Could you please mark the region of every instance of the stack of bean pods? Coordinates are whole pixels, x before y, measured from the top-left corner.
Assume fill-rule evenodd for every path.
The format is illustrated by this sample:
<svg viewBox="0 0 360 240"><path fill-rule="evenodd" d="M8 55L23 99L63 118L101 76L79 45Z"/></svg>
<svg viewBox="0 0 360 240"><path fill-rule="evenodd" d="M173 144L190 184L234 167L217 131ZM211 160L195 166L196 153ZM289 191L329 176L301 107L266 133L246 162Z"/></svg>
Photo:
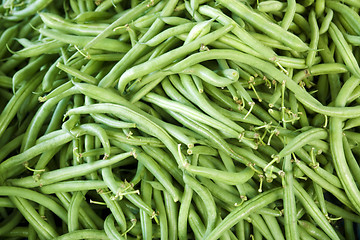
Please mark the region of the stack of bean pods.
<svg viewBox="0 0 360 240"><path fill-rule="evenodd" d="M208 239L270 239L350 239L360 239L360 103L360 21L358 0L131 0L35 0L31 1L1 0L0 10L0 239Z"/></svg>

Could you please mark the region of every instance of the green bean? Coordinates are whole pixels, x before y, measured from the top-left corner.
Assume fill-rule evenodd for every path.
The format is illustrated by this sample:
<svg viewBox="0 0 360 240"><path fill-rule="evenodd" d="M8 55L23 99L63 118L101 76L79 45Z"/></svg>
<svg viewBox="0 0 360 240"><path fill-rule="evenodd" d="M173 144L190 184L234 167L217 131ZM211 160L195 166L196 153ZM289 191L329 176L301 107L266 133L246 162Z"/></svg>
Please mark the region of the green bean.
<svg viewBox="0 0 360 240"><path fill-rule="evenodd" d="M348 69L343 64L337 63L325 63L323 64L319 64L312 66L308 70L302 71L296 74L293 78L295 82L299 82L310 75L311 76L313 76L325 74L329 74L344 73L348 71Z"/></svg>
<svg viewBox="0 0 360 240"><path fill-rule="evenodd" d="M83 193L78 191L79 192L74 193L71 199L68 211L68 229L70 233L79 229L79 223L78 219L79 215L79 211L78 211L83 197L84 197Z"/></svg>
<svg viewBox="0 0 360 240"><path fill-rule="evenodd" d="M12 79L13 91L15 94L15 86L16 86L22 83L26 79L30 76L34 75L34 77L39 75L39 73L35 75L34 74L39 71L40 67L42 67L47 62L52 59L51 58L51 57L44 55L46 56L42 56L31 62L25 67L15 73Z"/></svg>
<svg viewBox="0 0 360 240"><path fill-rule="evenodd" d="M126 112L126 116L122 115L121 117L129 121L135 122L138 128L156 136L167 146L177 160L178 164L182 165L182 161L177 149L175 142L164 130L147 118L132 110L126 107L120 105L110 104L105 104L104 106L101 104L94 104L90 106L85 106L70 110L67 114L70 115L70 114L93 113L103 113L110 112L120 114L123 112ZM132 114L128 115L130 111Z"/></svg>
<svg viewBox="0 0 360 240"><path fill-rule="evenodd" d="M246 31L242 28L237 25L235 21L228 17L219 10L213 8L209 6L204 5L199 7L199 12L204 15L214 18L218 21L224 25L233 24L234 26L233 30L232 31L241 41L247 45L249 45L252 49L264 56L265 59L268 60L275 61L276 59L276 55L274 51L270 48L265 46L255 39Z"/></svg>
<svg viewBox="0 0 360 240"><path fill-rule="evenodd" d="M280 227L279 224L274 216L271 216L266 214L262 214L262 216L264 219L270 230L272 234L272 236L275 236L275 238L281 240L281 239L285 239L282 232Z"/></svg>
<svg viewBox="0 0 360 240"><path fill-rule="evenodd" d="M38 134L43 123L48 115L52 109L52 107L65 97L75 94L79 91L73 87L65 91L46 101L39 109L32 120L25 134L22 145L22 151L26 150L33 146L35 143ZM69 87L65 87L67 88L71 87L72 85L69 86Z"/></svg>
<svg viewBox="0 0 360 240"><path fill-rule="evenodd" d="M167 216L166 212L162 195L160 190L154 189L153 192L153 194L156 206L156 210L157 208L159 213L158 212L160 224L161 239L168 239L168 223Z"/></svg>
<svg viewBox="0 0 360 240"><path fill-rule="evenodd" d="M300 236L297 230L296 205L295 200L295 196L293 187L294 181L293 170L291 160L291 155L286 155L284 159L283 164L284 173L285 175L283 180L284 192L284 208L285 230L285 234L286 238L293 239L298 239L301 237Z"/></svg>
<svg viewBox="0 0 360 240"><path fill-rule="evenodd" d="M187 165L183 168L187 171L195 175L197 175L209 178L215 180L224 182L233 185L245 183L249 179L253 176L254 172L251 168L247 168L240 172L236 173L221 171L219 170L202 167L189 165Z"/></svg>
<svg viewBox="0 0 360 240"><path fill-rule="evenodd" d="M336 195L339 200L351 208L353 208L353 206L350 202L348 197L346 196L344 192L337 188L336 188L327 181L321 177L316 174L313 174L315 173L303 163L299 161L296 162L296 163L299 168L310 178L315 182L318 184L323 188L335 195Z"/></svg>
<svg viewBox="0 0 360 240"><path fill-rule="evenodd" d="M195 23L184 23L186 24L179 25L165 30L160 33L153 38L144 43L145 44L149 46L156 46L167 39L173 36L175 36L179 34L185 33L191 30Z"/></svg>
<svg viewBox="0 0 360 240"><path fill-rule="evenodd" d="M321 211L322 211L325 216L329 216L328 215L326 208L324 194L323 190L318 184L314 182L313 185L315 191L316 197L319 203Z"/></svg>
<svg viewBox="0 0 360 240"><path fill-rule="evenodd" d="M114 220L114 218L112 214L109 214L106 218L104 224L104 229L107 236L111 239L125 239L117 230L115 227Z"/></svg>
<svg viewBox="0 0 360 240"><path fill-rule="evenodd" d="M352 29L357 33L355 34L360 34L360 29L358 25L360 21L360 18L358 14L353 10L349 7L344 4L339 3L335 1L326 1L326 6L337 12L339 12L344 19L350 24Z"/></svg>
<svg viewBox="0 0 360 240"><path fill-rule="evenodd" d="M274 239L274 238L271 233L267 225L261 216L257 214L253 213L249 215L249 218L251 222L254 227L254 232L255 230L255 229L261 233L260 235L264 236L266 239L270 240Z"/></svg>
<svg viewBox="0 0 360 240"><path fill-rule="evenodd" d="M315 169L313 170L323 178L327 180L327 181L333 185L338 188L343 189L343 187L338 177L334 175L317 165L313 166L313 168Z"/></svg>
<svg viewBox="0 0 360 240"><path fill-rule="evenodd" d="M18 31L19 25L15 25L7 29L1 34L0 39L0 58L4 58L3 57L7 52L6 44L9 44L12 39L17 35Z"/></svg>
<svg viewBox="0 0 360 240"><path fill-rule="evenodd" d="M302 188L300 184L295 180L294 183L295 193L298 198L302 204L302 206L306 209L307 213L311 216L318 225L318 226L322 228L325 233L332 239L340 239L325 217L317 207L313 200L311 198L306 191Z"/></svg>
<svg viewBox="0 0 360 240"><path fill-rule="evenodd" d="M122 133L109 130L107 133L111 142L111 139L115 139L117 141L122 142L127 144L136 145L142 146L140 145L148 145L156 147L164 147L163 143L159 141L159 140L155 138L145 137L141 137L133 136L129 137Z"/></svg>
<svg viewBox="0 0 360 240"><path fill-rule="evenodd" d="M330 147L334 161L334 165L337 172L340 180L348 197L351 202L354 206L359 212L359 205L358 196L360 193L355 183L348 165L346 161L345 162L346 157L343 149L342 134L342 119L338 118L330 118ZM352 77L346 81L344 85L341 89L335 101L335 106L344 106L348 97L350 93L359 83L360 79L356 77Z"/></svg>
<svg viewBox="0 0 360 240"><path fill-rule="evenodd" d="M212 239L216 239L221 236L223 232L235 225L238 221L246 217L251 213L253 209L260 208L280 198L281 197L282 189L275 188L275 189L267 191L247 201L240 206L225 217L223 221L218 225L214 229L208 236L207 239L211 240Z"/></svg>
<svg viewBox="0 0 360 240"><path fill-rule="evenodd" d="M115 85L115 82L124 72L140 55L147 47L146 45L138 43L132 48L126 54L112 69L100 82L99 86L108 86ZM164 23L161 19L161 17L166 17L170 15L174 10L177 0L172 0L174 1L169 1L161 12L160 17L156 19L148 31L139 40L140 43L147 41L156 35L163 27ZM138 14L136 11L142 12L146 10L146 8L153 5L159 1L153 1L151 0L150 3L146 2L139 4L139 8L134 8L134 12L130 16L133 14ZM108 28L101 34L91 42L84 48L88 48L95 42L104 37L106 37L108 32L112 31L112 28ZM130 21L126 18L120 18L116 23L117 24L122 21ZM122 93L125 87L125 86L122 87L124 88L120 89ZM115 24L115 21L114 23L109 26L111 26ZM99 36L103 36L101 38Z"/></svg>
<svg viewBox="0 0 360 240"><path fill-rule="evenodd" d="M176 202L181 198L181 196L179 190L175 188L171 182L170 176L167 172L163 171L161 167L150 157L139 149L133 146L122 144L120 147L127 151L134 151L138 160L139 161L145 166L147 170L153 174L156 178L164 187L172 197L175 203Z"/></svg>
<svg viewBox="0 0 360 240"><path fill-rule="evenodd" d="M357 239L356 238L354 227L353 224L354 226L353 222L352 222L348 220L344 220L345 235L346 239L353 240Z"/></svg>
<svg viewBox="0 0 360 240"><path fill-rule="evenodd" d="M223 131L229 136L236 138L239 137L239 132L225 125L219 121L208 116L204 114L197 110L174 101L168 100L165 98L156 94L152 93L148 93L144 99L145 100L152 103L170 110L177 112L182 113L191 118L198 121L208 125L212 125L213 127Z"/></svg>
<svg viewBox="0 0 360 240"><path fill-rule="evenodd" d="M112 7L116 7L116 3L117 4L121 1L117 0L112 1L106 0L101 2L99 2L101 3L96 5L98 5L95 10L96 12L98 11L100 12L105 11Z"/></svg>
<svg viewBox="0 0 360 240"><path fill-rule="evenodd" d="M193 232L194 232L195 238L200 239L202 239L204 235L205 231L205 227L201 219L198 215L193 208L190 208L189 215L189 224Z"/></svg>
<svg viewBox="0 0 360 240"><path fill-rule="evenodd" d="M300 134L294 138L281 150L277 156L280 159L285 156L308 143L309 143L310 139L315 140L314 138L318 139L322 139L327 138L328 134L324 129L319 128L315 128L304 132Z"/></svg>
<svg viewBox="0 0 360 240"><path fill-rule="evenodd" d="M168 233L169 239L173 240L178 239L178 228L177 230L178 222L178 208L171 196L167 191L164 191L164 202L167 215L168 223Z"/></svg>
<svg viewBox="0 0 360 240"><path fill-rule="evenodd" d="M196 102L196 103L203 111L207 113L211 116L220 121L222 121L227 125L232 128L240 132L244 129L234 122L230 120L231 121L228 120L220 113L208 103L207 98L196 90L196 87L193 81L190 77L186 75L180 74L180 77L183 85L192 97L194 99L191 101Z"/></svg>
<svg viewBox="0 0 360 240"><path fill-rule="evenodd" d="M146 239L150 239L152 238L153 232L151 220L144 210L140 209L140 217L142 236ZM143 199L146 204L151 204L151 198L152 192L153 190L151 186L151 185L146 181L151 179L147 171L145 171L145 175L142 182L141 183L141 187L140 189L143 196Z"/></svg>
<svg viewBox="0 0 360 240"><path fill-rule="evenodd" d="M241 56L242 54L237 52L236 56L232 55L232 50L211 50L205 52L194 54L173 66L169 70L175 70L181 69L188 64L192 64L211 59L216 58L224 59L228 59L245 62L249 63L250 61L254 60L253 65L261 64L263 72L267 72L276 78L274 79L282 79L287 77L274 68L261 60L245 54ZM329 116L354 117L359 113L356 107L351 108L344 108L328 107L322 106L319 102L309 95L300 87L294 84L292 80L288 80L290 81L286 81L286 86L289 90L294 92L298 100L306 106L316 111ZM246 56L246 60L239 59ZM280 77L278 78L274 76Z"/></svg>
<svg viewBox="0 0 360 240"><path fill-rule="evenodd" d="M312 237L303 227L299 226L298 227L298 231L299 231L301 235L301 239L304 240L314 240L316 239Z"/></svg>
<svg viewBox="0 0 360 240"><path fill-rule="evenodd" d="M331 22L333 18L333 10L331 9L327 9L325 10L327 13L322 22L319 32L319 34L323 34L327 32L329 28ZM324 0L323 2L325 2Z"/></svg>
<svg viewBox="0 0 360 240"><path fill-rule="evenodd" d="M129 153L125 153L117 155L105 160L99 160L95 162L90 163L86 163L75 166L71 166L66 168L54 170L47 172L41 173L39 181L35 181L32 176L26 177L19 179L14 179L8 180L12 185L16 186L20 186L30 188L38 186L43 186L54 183L69 179L80 176L82 176L97 170L98 169L110 166L134 154L130 152Z"/></svg>
<svg viewBox="0 0 360 240"><path fill-rule="evenodd" d="M309 45L309 46L311 49L307 56L306 60L306 64L309 68L310 67L314 65L314 59L316 54L319 38L319 31L318 24L317 24L315 11L311 11L309 15L309 22L311 33L311 41Z"/></svg>
<svg viewBox="0 0 360 240"><path fill-rule="evenodd" d="M287 8L287 3L282 2L278 1L270 0L271 1L260 2L257 7L258 10L262 12L276 12L280 11L282 12L286 10ZM296 9L295 9L297 13L303 13L305 10L305 8L301 5L297 3L296 5Z"/></svg>
<svg viewBox="0 0 360 240"><path fill-rule="evenodd" d="M360 221L360 217L357 215L353 213L348 211L345 209L325 200L326 207L329 213L334 215L337 216L341 217L341 218L349 220L353 222L359 223Z"/></svg>
<svg viewBox="0 0 360 240"><path fill-rule="evenodd" d="M95 238L99 240L106 240L110 239L107 235L105 231L104 230L86 229L82 229L84 230L79 230L67 233L62 235L58 237L52 238L55 240L68 240L73 239L71 240L84 239L93 239Z"/></svg>
<svg viewBox="0 0 360 240"><path fill-rule="evenodd" d="M110 210L112 215L118 224L120 228L120 232L121 231L125 232L127 226L126 221L122 208L121 204L117 201L113 201L115 200L111 197L110 198L110 194L100 192L100 196L104 201L107 206ZM100 228L103 228L105 223L105 221L103 221L103 226L100 226ZM106 188L105 188L106 190L108 189Z"/></svg>
<svg viewBox="0 0 360 240"><path fill-rule="evenodd" d="M185 185L184 190L181 201L181 204L179 208L178 219L178 236L180 240L184 240L188 238L187 231L188 216L189 214L193 192L192 188L191 188L187 185Z"/></svg>
<svg viewBox="0 0 360 240"><path fill-rule="evenodd" d="M18 58L16 57L22 58L26 58L38 56L45 54L58 53L60 48L62 47L66 44L57 40L49 40L51 41L41 42L37 44L33 44L22 49L14 53L13 57Z"/></svg>
<svg viewBox="0 0 360 240"><path fill-rule="evenodd" d="M8 232L14 229L20 222L23 218L23 217L19 211L17 210L13 210L11 214L10 214L6 220L1 222L0 233L1 236L5 235Z"/></svg>
<svg viewBox="0 0 360 240"><path fill-rule="evenodd" d="M254 11L253 11L244 4L240 2L233 1L233 0L229 1L219 0L220 3L231 11L238 15L246 21L252 25L265 33L271 37L279 40L288 46L296 51L302 52L308 50L308 46L301 41L298 37L285 30L279 26L270 22Z"/></svg>
<svg viewBox="0 0 360 240"><path fill-rule="evenodd" d="M283 20L281 22L281 27L285 29L286 30L288 29L290 25L293 20L296 10L296 1L294 0L288 0L287 3L286 11L284 15Z"/></svg>
<svg viewBox="0 0 360 240"><path fill-rule="evenodd" d="M90 75L87 74L81 71L71 67L72 66L67 66L61 63L62 62L57 62L56 67L79 79L84 81L88 83L95 84L97 84L98 80Z"/></svg>
<svg viewBox="0 0 360 240"><path fill-rule="evenodd" d="M44 206L53 212L60 217L63 221L67 223L67 220L66 213L62 206L61 206L56 202L50 198L43 195L37 192L27 189L15 187L7 186L1 186L1 195L4 196L8 196L21 197L38 203Z"/></svg>
<svg viewBox="0 0 360 240"><path fill-rule="evenodd" d="M118 83L118 87L121 94L122 93L127 83L136 78L143 76L147 74L165 67L171 62L179 58L183 57L187 54L200 48L201 45L205 45L215 40L225 33L231 30L234 26L230 24L224 27L206 35L195 40L181 47L177 48L151 60L141 64L135 66L127 70L122 74Z"/></svg>
<svg viewBox="0 0 360 240"><path fill-rule="evenodd" d="M0 168L1 176L2 176L1 181L3 181L9 177L10 177L12 173L8 172L9 168L12 167L18 166L24 163L43 152L52 148L59 146L72 140L73 138L74 137L67 133L65 133L60 130L61 133L58 134L56 139L47 140L41 144L38 144L30 148L26 151L18 155L13 156L4 161L0 164Z"/></svg>
<svg viewBox="0 0 360 240"><path fill-rule="evenodd" d="M20 146L23 138L24 136L25 135L21 134L2 146L0 149L0 163L12 152Z"/></svg>
<svg viewBox="0 0 360 240"><path fill-rule="evenodd" d="M78 35L97 35L104 31L108 25L106 24L98 24L94 25L88 24L74 24L65 20L61 17L55 14L43 12L39 14L42 20L45 24L46 26L50 28L59 30L64 31L68 33L72 33ZM113 31L113 34L117 34L117 32Z"/></svg>
<svg viewBox="0 0 360 240"><path fill-rule="evenodd" d="M176 164L171 157L163 150L159 148L147 146L142 146L142 147L146 153L157 161L161 166L163 168L169 172L179 183L183 185L183 182L181 173L180 169L178 169Z"/></svg>
<svg viewBox="0 0 360 240"><path fill-rule="evenodd" d="M38 233L38 234L47 239L53 239L58 236L58 234L39 214L34 208L26 199L19 197L10 197L11 201L15 204L18 209L29 223L31 224Z"/></svg>
<svg viewBox="0 0 360 240"><path fill-rule="evenodd" d="M41 192L45 194L51 194L59 192L71 192L88 190L92 190L104 188L106 187L106 185L103 181L99 180L76 180L74 181L70 181L55 183L44 186L41 188Z"/></svg>
<svg viewBox="0 0 360 240"><path fill-rule="evenodd" d="M214 229L216 218L216 208L214 200L210 193L208 189L205 188L200 184L194 178L187 174L184 174L183 176L185 184L188 184L190 188L192 188L201 198L204 204L206 205L207 209L206 208L207 214L207 221L205 235L206 236Z"/></svg>
<svg viewBox="0 0 360 240"><path fill-rule="evenodd" d="M352 152L348 141L346 137L344 137L343 140L343 144L344 148L345 156L349 165L349 167L351 171L352 172L356 182L359 182L360 176L357 174L360 174L360 169L358 163L357 165L357 161Z"/></svg>
<svg viewBox="0 0 360 240"><path fill-rule="evenodd" d="M357 61L352 53L352 52L344 37L340 31L336 26L335 24L331 23L330 25L329 32L335 44L340 51L341 56L350 72L359 77L360 75L360 69L358 65Z"/></svg>
<svg viewBox="0 0 360 240"><path fill-rule="evenodd" d="M308 233L317 239L326 239L326 240L330 239L325 233L315 227L314 225L307 221L303 220L299 220L299 225L305 229Z"/></svg>

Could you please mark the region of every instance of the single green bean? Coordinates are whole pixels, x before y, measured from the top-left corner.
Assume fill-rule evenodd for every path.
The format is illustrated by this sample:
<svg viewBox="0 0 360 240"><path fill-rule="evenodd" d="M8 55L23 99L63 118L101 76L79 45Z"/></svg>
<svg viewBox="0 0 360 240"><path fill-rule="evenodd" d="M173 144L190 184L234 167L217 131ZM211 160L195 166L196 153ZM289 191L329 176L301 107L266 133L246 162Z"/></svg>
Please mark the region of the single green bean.
<svg viewBox="0 0 360 240"><path fill-rule="evenodd" d="M254 175L254 171L249 167L245 168L243 171L235 173L231 172L227 172L219 170L207 168L206 167L194 166L189 164L183 167L188 172L193 174L201 176L226 183L233 185L241 184L246 182Z"/></svg>
<svg viewBox="0 0 360 240"><path fill-rule="evenodd" d="M86 229L82 229L84 230L79 230L67 233L62 235L58 237L53 238L53 240L72 240L89 239L93 239L95 238L99 240L107 240L111 239L109 238L104 230Z"/></svg>
<svg viewBox="0 0 360 240"><path fill-rule="evenodd" d="M19 197L10 197L10 198L15 205L25 218L35 229L41 236L47 239L53 239L58 236L58 234L55 230L55 229L50 226L39 214L31 204L26 199Z"/></svg>
<svg viewBox="0 0 360 240"><path fill-rule="evenodd" d="M31 176L26 177L18 179L9 179L8 182L15 186L19 186L31 188L33 187L42 186L81 176L88 174L98 169L113 165L114 164L125 159L126 158L132 156L133 152L130 152L117 155L105 160L99 160L95 162L81 164L76 166L72 166L61 169L54 170L47 172L42 173L37 181Z"/></svg>
<svg viewBox="0 0 360 240"><path fill-rule="evenodd" d="M235 225L238 221L246 217L253 212L254 209L261 208L281 198L282 193L283 189L275 188L260 194L252 199L247 201L240 206L225 217L223 221L218 225L214 229L209 235L208 234L206 240L213 240L217 239L221 236L223 232Z"/></svg>
<svg viewBox="0 0 360 240"><path fill-rule="evenodd" d="M307 212L314 220L323 230L331 239L340 239L336 233L334 229L329 223L326 218L318 208L315 203L301 185L295 180L294 183L295 193L298 198Z"/></svg>

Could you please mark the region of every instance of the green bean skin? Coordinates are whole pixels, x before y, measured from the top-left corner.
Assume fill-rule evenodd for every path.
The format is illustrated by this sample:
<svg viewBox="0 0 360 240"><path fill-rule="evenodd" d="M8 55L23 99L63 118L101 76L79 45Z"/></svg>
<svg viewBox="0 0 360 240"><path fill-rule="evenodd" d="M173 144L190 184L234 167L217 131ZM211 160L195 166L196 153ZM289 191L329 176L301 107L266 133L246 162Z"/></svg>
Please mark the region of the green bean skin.
<svg viewBox="0 0 360 240"><path fill-rule="evenodd" d="M192 23L187 23L177 26L173 27L163 31L153 38L144 43L145 44L152 47L157 45L164 41L172 36L174 36L180 34L185 33L191 30L191 28L196 24Z"/></svg>
<svg viewBox="0 0 360 240"><path fill-rule="evenodd" d="M45 194L51 194L59 192L71 192L87 190L92 190L104 188L106 187L106 185L103 181L99 180L75 180L73 181L68 181L56 183L48 185L41 187L41 192Z"/></svg>
<svg viewBox="0 0 360 240"><path fill-rule="evenodd" d="M0 39L0 48L1 46L0 54L0 58L4 58L3 57L7 51L6 46L12 38L17 34L19 26L17 25L15 25L7 29L1 34Z"/></svg>
<svg viewBox="0 0 360 240"><path fill-rule="evenodd" d="M65 34L57 30L47 29L42 29L39 29L39 32L44 35L48 37L62 42L79 46L79 47L83 47L93 39L92 37L84 36L79 36L75 35ZM130 49L129 45L120 41L116 41L112 39L103 39L102 42L93 46L93 49L108 50L115 52L126 52Z"/></svg>
<svg viewBox="0 0 360 240"><path fill-rule="evenodd" d="M106 107L102 106L102 104L95 104L91 106L85 106L70 110L67 113L67 115L72 114L89 113L89 110L95 110L91 113L96 113L117 112L118 110L119 114L122 111L127 114L132 111L132 115L122 116L127 118L127 120L130 120L136 123L138 128L144 130L149 133L154 135L161 139L164 144L169 147L180 165L182 161L180 158L176 145L173 139L161 128L150 120L124 106L112 104L105 104ZM148 122L150 125L143 123Z"/></svg>
<svg viewBox="0 0 360 240"><path fill-rule="evenodd" d="M110 239L118 239L123 240L125 239L117 230L114 223L114 218L112 214L111 214L107 216L104 222L104 229L106 234L109 238Z"/></svg>
<svg viewBox="0 0 360 240"><path fill-rule="evenodd" d="M329 10L325 10L327 11L327 15L325 16L323 21L319 30L319 34L323 34L328 31L330 24L333 18L333 16L334 14L332 9L327 9Z"/></svg>
<svg viewBox="0 0 360 240"><path fill-rule="evenodd" d="M340 239L334 230L328 222L325 217L318 208L311 198L307 193L301 186L297 181L294 181L295 194L299 199L305 209L309 209L306 211L312 216L315 221L331 239Z"/></svg>
<svg viewBox="0 0 360 240"><path fill-rule="evenodd" d="M281 23L281 27L285 29L286 30L288 29L294 17L296 10L296 1L292 0L288 0L287 2L287 6L285 14L283 19Z"/></svg>
<svg viewBox="0 0 360 240"><path fill-rule="evenodd" d="M19 197L10 197L11 201L15 204L18 209L23 215L26 218L28 222L32 224L38 233L43 237L47 239L53 239L58 236L58 233L43 219L41 217L37 211L35 209L26 199Z"/></svg>
<svg viewBox="0 0 360 240"><path fill-rule="evenodd" d="M265 19L260 15L251 10L246 6L242 3L234 0L228 1L220 0L219 2L231 11L235 13L241 17L246 21L247 21L257 28L264 32L273 38L279 40L294 50L299 52L308 50L308 46L304 43L297 37L295 35L291 34L283 29L277 25L272 23Z"/></svg>
<svg viewBox="0 0 360 240"><path fill-rule="evenodd" d="M77 192L75 193L74 193L71 199L68 211L68 228L69 232L75 231L79 229L79 220L78 222L79 214L79 210L82 199L84 196L82 192Z"/></svg>
<svg viewBox="0 0 360 240"><path fill-rule="evenodd" d="M63 144L68 142L72 140L73 138L74 137L67 133L62 133L57 136L56 141L52 140L45 141L44 143L36 145L21 154L12 157L2 162L0 165L1 181L3 181L9 177L8 169L15 166L19 166L19 165L24 163L32 158L45 151Z"/></svg>
<svg viewBox="0 0 360 240"><path fill-rule="evenodd" d="M181 71L181 73L186 74L192 74L202 79L202 80L211 84L218 87L224 87L233 83L238 80L236 79L231 79L226 77L222 77L211 71L210 71L205 67L199 64L196 64Z"/></svg>
<svg viewBox="0 0 360 240"><path fill-rule="evenodd" d="M220 170L213 169L202 167L190 165L188 165L184 167L186 171L195 175L197 175L209 178L218 181L220 181L233 185L241 184L246 182L254 175L254 171L250 168L246 168L240 172L235 173L222 171Z"/></svg>
<svg viewBox="0 0 360 240"><path fill-rule="evenodd" d="M121 94L125 88L126 84L130 81L138 77L140 77L149 73L160 69L166 66L171 62L180 57L184 56L188 53L200 48L201 44L205 45L213 41L218 38L225 33L231 30L234 26L230 24L230 25L224 27L209 34L197 39L193 41L188 44L166 53L145 63L137 65L127 70L121 76L119 80L118 87ZM153 64L156 63L156 65Z"/></svg>
<svg viewBox="0 0 360 240"><path fill-rule="evenodd" d="M342 118L331 118L330 121L331 130L330 133L330 147L332 154L335 168L339 174L339 178L349 199L354 206L357 211L359 211L359 203L358 198L360 193L355 183L350 171L346 158L343 145L342 138L343 131L342 130ZM359 78L353 76L346 82L340 91L334 103L338 106L344 106L348 97L351 92L350 90L355 88L359 84L360 80Z"/></svg>
<svg viewBox="0 0 360 240"><path fill-rule="evenodd" d="M74 239L72 240L83 239L91 239L95 238L101 240L107 240L111 239L109 238L104 230L86 229L82 229L84 230L79 230L64 234L55 238L52 239L57 240L69 240Z"/></svg>
<svg viewBox="0 0 360 240"><path fill-rule="evenodd" d="M360 34L360 28L358 25L360 21L360 18L358 14L353 10L344 4L339 3L335 1L326 1L326 6L330 8L335 11L339 12L351 25L351 26L356 33L359 34Z"/></svg>
<svg viewBox="0 0 360 240"><path fill-rule="evenodd" d="M314 140L315 137L321 139L327 138L328 137L328 133L323 129L319 129L321 128L317 129L312 129L303 133L300 134L289 142L279 153L277 156L280 158L281 158L289 154L295 150L295 149L300 147L307 143L311 140Z"/></svg>
<svg viewBox="0 0 360 240"><path fill-rule="evenodd" d="M295 196L293 188L293 180L294 182L293 171L291 161L291 155L286 155L283 164L283 168L285 173L283 186L284 185L284 207L285 229L285 235L287 239L300 239L300 236L297 230L296 207Z"/></svg>
<svg viewBox="0 0 360 240"><path fill-rule="evenodd" d="M225 50L212 50L195 54L181 61L172 67L169 68L169 70L174 71L181 69L189 64L194 64L203 61L211 59L227 59L244 62L249 64L251 62L252 65L262 65L262 72L267 72L276 79L288 79L286 82L286 86L290 91L294 92L296 97L302 104L316 112L318 112L328 116L347 117L352 118L357 117L360 113L360 108L356 106L354 107L344 107L346 108L332 107L324 106L310 95L302 89L283 73L276 69L270 64L266 63L259 59L249 55L223 49Z"/></svg>
<svg viewBox="0 0 360 240"><path fill-rule="evenodd" d="M240 207L239 207L233 211L218 225L215 228L208 236L206 239L210 240L214 239L214 240L218 238L222 233L236 224L239 220L244 218L249 215L252 211L254 209L263 207L277 199L281 198L282 190L283 189L275 189L268 191L261 194L252 199L247 201Z"/></svg>
<svg viewBox="0 0 360 240"><path fill-rule="evenodd" d="M128 157L132 156L133 153L129 152L130 153L125 153L117 155L106 160L99 160L95 162L91 163L87 163L75 166L68 167L63 169L54 170L49 172L42 173L39 180L37 181L31 176L19 179L12 179L8 181L15 186L19 186L31 188L33 187L42 186L73 178L78 176L82 176L92 172L100 168L106 167L116 163Z"/></svg>
<svg viewBox="0 0 360 240"><path fill-rule="evenodd" d="M206 227L205 236L209 235L211 236L210 232L212 232L215 226L216 216L216 208L214 200L210 193L208 189L204 188L201 184L199 184L197 180L196 180L192 177L189 175L185 174L183 175L184 181L184 183L189 185L201 198L203 202L207 207L207 223Z"/></svg>
<svg viewBox="0 0 360 240"><path fill-rule="evenodd" d="M343 58L346 65L349 69L349 71L353 73L355 76L360 77L360 69L358 65L357 61L352 53L350 48L341 32L340 31L333 22L332 24L331 22L329 30L330 35L338 48L341 49L340 52L342 54L342 58Z"/></svg>
<svg viewBox="0 0 360 240"><path fill-rule="evenodd" d="M135 151L136 157L147 169L150 173L151 172L164 187L172 197L175 203L176 202L182 197L179 191L179 190L175 188L171 182L170 176L164 171L162 169L151 157L147 155L139 149L132 146L123 144L122 147L124 150L131 151Z"/></svg>
<svg viewBox="0 0 360 240"><path fill-rule="evenodd" d="M69 33L71 33L79 35L97 35L106 29L107 25L103 25L97 24L98 25L82 24L73 24L69 22L66 21L57 15L52 13L47 13L43 12L39 14L41 18L41 19L45 24L47 27L60 30L63 30ZM116 34L116 31L112 33Z"/></svg>
<svg viewBox="0 0 360 240"><path fill-rule="evenodd" d="M4 134L4 132L11 121L16 114L16 112L20 107L21 106L21 102L25 100L28 95L34 90L40 82L43 75L42 73L38 73L31 81L28 81L21 87L15 93L11 98L0 115L0 136Z"/></svg>
<svg viewBox="0 0 360 240"><path fill-rule="evenodd" d="M30 4L23 9L22 10L13 12L11 16L8 17L8 19L14 21L18 21L39 11L46 7L50 2L51 4L51 0L37 0Z"/></svg>

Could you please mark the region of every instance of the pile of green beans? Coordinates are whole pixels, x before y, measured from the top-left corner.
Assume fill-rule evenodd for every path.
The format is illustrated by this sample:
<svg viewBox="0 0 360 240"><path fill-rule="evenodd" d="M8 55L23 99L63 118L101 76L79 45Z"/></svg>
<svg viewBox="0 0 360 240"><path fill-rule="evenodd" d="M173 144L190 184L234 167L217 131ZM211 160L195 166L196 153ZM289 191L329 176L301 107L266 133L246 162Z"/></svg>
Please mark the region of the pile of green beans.
<svg viewBox="0 0 360 240"><path fill-rule="evenodd" d="M0 239L25 239L32 240L55 239L141 239L302 240L320 239L353 240L360 239L360 14L359 0L59 0L1 0L0 8Z"/></svg>

